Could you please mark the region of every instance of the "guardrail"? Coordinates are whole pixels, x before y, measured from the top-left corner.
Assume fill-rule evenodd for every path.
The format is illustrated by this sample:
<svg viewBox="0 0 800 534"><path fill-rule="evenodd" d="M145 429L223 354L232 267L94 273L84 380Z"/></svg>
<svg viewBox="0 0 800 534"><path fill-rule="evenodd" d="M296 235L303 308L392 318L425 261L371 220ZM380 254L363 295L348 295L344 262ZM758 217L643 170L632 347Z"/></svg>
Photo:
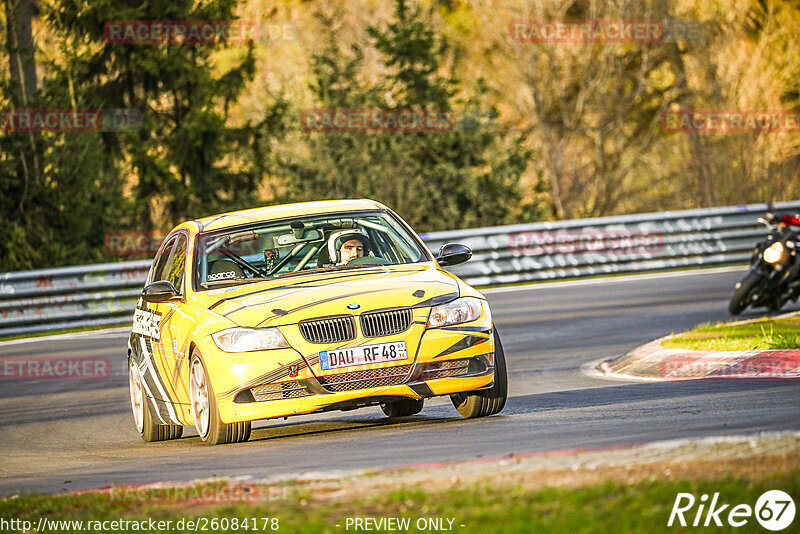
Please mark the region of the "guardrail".
<svg viewBox="0 0 800 534"><path fill-rule="evenodd" d="M448 269L470 284L483 286L617 273L652 271L681 267L746 263L755 243L765 235L765 228L756 222L766 211L765 203L741 206L546 222L430 233L420 235L434 253L445 242L460 242L472 248L474 255L469 262ZM132 314L150 265L149 260L17 272L0 273L0 336L75 327L119 324ZM800 200L774 204L778 212L800 212Z"/></svg>

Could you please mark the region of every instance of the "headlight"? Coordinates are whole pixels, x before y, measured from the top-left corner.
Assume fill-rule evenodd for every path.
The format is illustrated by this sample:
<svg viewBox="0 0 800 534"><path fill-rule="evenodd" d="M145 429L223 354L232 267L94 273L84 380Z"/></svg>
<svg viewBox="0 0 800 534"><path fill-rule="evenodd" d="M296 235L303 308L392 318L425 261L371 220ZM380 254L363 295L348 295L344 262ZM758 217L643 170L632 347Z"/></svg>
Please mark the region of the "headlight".
<svg viewBox="0 0 800 534"><path fill-rule="evenodd" d="M212 334L212 338L219 349L226 352L244 352L291 347L278 329L273 327L267 328L231 328Z"/></svg>
<svg viewBox="0 0 800 534"><path fill-rule="evenodd" d="M481 300L473 297L464 297L443 305L432 307L427 326L429 328L434 328L462 323L472 321L477 319L481 316L483 309Z"/></svg>
<svg viewBox="0 0 800 534"><path fill-rule="evenodd" d="M764 260L769 263L773 264L781 262L784 256L785 250L784 244L780 242L776 242L763 251L763 256Z"/></svg>

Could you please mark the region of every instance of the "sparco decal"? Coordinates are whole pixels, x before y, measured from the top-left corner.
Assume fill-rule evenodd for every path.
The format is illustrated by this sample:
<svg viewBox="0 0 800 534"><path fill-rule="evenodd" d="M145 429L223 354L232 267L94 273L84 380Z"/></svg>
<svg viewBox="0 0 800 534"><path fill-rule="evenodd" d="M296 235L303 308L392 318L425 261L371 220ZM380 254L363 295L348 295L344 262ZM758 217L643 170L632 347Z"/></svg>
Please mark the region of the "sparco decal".
<svg viewBox="0 0 800 534"><path fill-rule="evenodd" d="M213 273L208 275L208 281L212 281L216 280L227 279L235 278L236 274L235 271L230 271L226 272Z"/></svg>

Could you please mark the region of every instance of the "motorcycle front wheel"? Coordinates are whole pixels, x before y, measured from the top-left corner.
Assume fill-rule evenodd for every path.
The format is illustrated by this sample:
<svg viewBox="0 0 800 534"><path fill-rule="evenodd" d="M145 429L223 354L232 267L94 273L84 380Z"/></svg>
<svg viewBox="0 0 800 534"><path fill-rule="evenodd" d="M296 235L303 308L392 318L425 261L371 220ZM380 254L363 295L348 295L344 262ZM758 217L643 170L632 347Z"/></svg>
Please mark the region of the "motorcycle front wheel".
<svg viewBox="0 0 800 534"><path fill-rule="evenodd" d="M752 293L763 281L764 277L755 272L750 272L737 284L729 305L729 313L732 315L738 315L747 308L750 303Z"/></svg>

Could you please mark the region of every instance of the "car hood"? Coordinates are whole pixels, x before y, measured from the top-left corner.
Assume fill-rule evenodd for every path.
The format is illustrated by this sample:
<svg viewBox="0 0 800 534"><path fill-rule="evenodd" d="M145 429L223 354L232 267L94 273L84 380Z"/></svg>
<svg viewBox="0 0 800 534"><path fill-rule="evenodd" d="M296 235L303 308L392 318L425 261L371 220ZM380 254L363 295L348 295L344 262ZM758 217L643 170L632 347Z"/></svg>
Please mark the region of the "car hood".
<svg viewBox="0 0 800 534"><path fill-rule="evenodd" d="M358 313L384 308L408 306L421 307L434 305L457 298L465 285L452 275L439 269L432 262L406 265L370 267L293 276L197 293L197 304L223 316L242 326L275 326L293 324L305 319L322 316Z"/></svg>

